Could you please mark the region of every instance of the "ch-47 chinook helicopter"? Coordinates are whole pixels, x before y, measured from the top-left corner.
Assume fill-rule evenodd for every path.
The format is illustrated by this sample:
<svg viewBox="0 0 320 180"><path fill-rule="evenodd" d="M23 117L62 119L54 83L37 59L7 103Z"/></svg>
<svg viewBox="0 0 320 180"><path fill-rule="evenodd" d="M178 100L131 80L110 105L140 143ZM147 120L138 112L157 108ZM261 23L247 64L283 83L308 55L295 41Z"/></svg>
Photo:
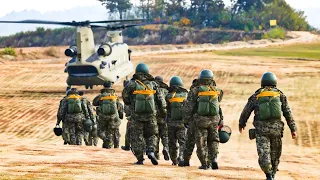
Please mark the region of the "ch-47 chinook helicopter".
<svg viewBox="0 0 320 180"><path fill-rule="evenodd" d="M131 51L126 43L123 42L122 32L121 29L148 24L152 24L154 23L125 24L123 23L138 21L144 21L141 19L135 19L133 20L113 20L103 21L61 22L53 21L33 20L11 21L0 21L0 23L12 23L41 24L60 25L77 27L76 36L76 45L71 46L65 50L65 55L72 58L66 65L65 72L68 72L67 85L68 85L67 89L71 88L72 85L79 86L84 85L88 90L88 88L92 89L94 85L102 85L107 81L116 82L132 73L133 71L133 65L130 58ZM93 33L91 28L102 28L106 29L109 41L101 44L96 50ZM96 25L99 24L105 24L107 23L114 23L111 25Z"/></svg>

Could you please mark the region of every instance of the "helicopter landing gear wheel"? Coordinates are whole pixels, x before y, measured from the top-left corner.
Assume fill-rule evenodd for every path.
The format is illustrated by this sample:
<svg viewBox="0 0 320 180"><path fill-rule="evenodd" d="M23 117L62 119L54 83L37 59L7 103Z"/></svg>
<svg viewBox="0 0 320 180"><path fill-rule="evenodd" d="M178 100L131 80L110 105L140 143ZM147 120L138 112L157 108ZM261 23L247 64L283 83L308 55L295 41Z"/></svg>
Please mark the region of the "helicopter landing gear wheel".
<svg viewBox="0 0 320 180"><path fill-rule="evenodd" d="M85 88L88 89L89 87L89 85L85 85Z"/></svg>
<svg viewBox="0 0 320 180"><path fill-rule="evenodd" d="M91 88L89 89L93 89L93 85L88 86Z"/></svg>

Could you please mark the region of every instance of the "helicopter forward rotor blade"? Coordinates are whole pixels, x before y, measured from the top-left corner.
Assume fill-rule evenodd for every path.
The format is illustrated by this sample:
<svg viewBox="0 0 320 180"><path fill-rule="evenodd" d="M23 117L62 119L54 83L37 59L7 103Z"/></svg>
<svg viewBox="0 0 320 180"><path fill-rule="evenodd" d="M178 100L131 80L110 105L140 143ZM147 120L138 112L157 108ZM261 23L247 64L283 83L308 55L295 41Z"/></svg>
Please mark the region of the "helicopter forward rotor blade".
<svg viewBox="0 0 320 180"><path fill-rule="evenodd" d="M24 20L20 21L0 21L0 23L11 23L26 24L45 24L60 25L72 25L72 22L62 22L52 21L36 20Z"/></svg>

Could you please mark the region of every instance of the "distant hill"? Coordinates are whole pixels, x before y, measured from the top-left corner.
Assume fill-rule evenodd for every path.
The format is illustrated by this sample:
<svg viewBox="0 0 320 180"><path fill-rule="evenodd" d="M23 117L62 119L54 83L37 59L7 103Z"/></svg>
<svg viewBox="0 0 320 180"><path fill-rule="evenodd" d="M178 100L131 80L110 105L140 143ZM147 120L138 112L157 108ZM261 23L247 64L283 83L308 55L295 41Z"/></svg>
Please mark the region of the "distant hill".
<svg viewBox="0 0 320 180"><path fill-rule="evenodd" d="M33 19L47 20L66 21L70 21L74 20L78 21L89 20L104 20L108 19L108 14L106 9L102 6L96 5L98 6L84 7L77 7L70 9L62 11L54 11L43 13L37 11L31 10L26 10L19 12L13 12L6 15L0 18L0 21L18 20ZM19 24L0 24L0 36L5 36L17 33L23 31L34 30L38 27L53 28L58 28L62 26L39 25Z"/></svg>

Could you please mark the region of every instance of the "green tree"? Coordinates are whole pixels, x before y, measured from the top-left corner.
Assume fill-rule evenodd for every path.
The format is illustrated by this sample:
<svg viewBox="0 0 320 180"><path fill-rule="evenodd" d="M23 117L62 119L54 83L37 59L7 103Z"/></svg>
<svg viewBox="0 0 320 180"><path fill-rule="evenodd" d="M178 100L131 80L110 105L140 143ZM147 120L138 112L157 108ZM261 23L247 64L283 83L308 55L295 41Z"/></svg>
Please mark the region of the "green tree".
<svg viewBox="0 0 320 180"><path fill-rule="evenodd" d="M101 2L103 6L105 6L107 10L109 10L110 13L114 13L118 12L121 20L123 18L123 14L127 11L131 9L132 5L133 4L129 1L131 0L97 0Z"/></svg>

